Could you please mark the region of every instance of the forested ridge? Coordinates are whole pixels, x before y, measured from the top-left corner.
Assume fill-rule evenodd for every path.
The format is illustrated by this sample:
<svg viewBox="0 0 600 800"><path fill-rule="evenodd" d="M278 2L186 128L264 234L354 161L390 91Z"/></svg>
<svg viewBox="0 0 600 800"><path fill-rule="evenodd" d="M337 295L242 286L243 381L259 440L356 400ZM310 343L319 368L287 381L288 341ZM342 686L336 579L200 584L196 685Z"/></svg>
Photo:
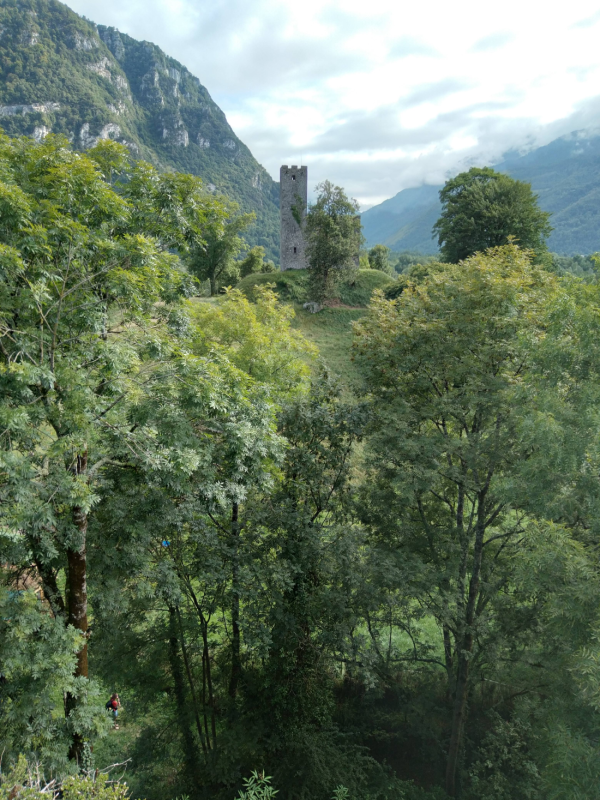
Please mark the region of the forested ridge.
<svg viewBox="0 0 600 800"><path fill-rule="evenodd" d="M556 275L536 253L508 243L466 256L461 262L414 265L391 292L378 289L354 326L352 360L339 379L292 324L294 311L274 294L266 276L214 298L201 298L192 270L211 225L228 223L229 206L192 175L160 172L113 141L100 141L86 153L74 151L65 139L51 135L37 143L28 137L0 137L0 792L1 800L62 796L122 800L129 790L102 776L115 763L135 798L270 798L367 798L419 800L568 800L597 797L600 675L598 554L600 351L600 285L592 268L583 278ZM122 704L116 720L106 702L116 692Z"/></svg>
<svg viewBox="0 0 600 800"><path fill-rule="evenodd" d="M86 149L103 137L127 144L133 155L144 159L162 170L176 170L201 176L207 188L213 188L240 203L243 211L256 213L257 220L246 235L250 244L264 246L270 258L279 259L279 237L278 186L231 128L225 116L207 90L187 68L149 42L140 42L127 35L84 19L57 0L1 0L0 5L0 126L10 135L31 135L40 138L51 132L68 136L75 148Z"/></svg>

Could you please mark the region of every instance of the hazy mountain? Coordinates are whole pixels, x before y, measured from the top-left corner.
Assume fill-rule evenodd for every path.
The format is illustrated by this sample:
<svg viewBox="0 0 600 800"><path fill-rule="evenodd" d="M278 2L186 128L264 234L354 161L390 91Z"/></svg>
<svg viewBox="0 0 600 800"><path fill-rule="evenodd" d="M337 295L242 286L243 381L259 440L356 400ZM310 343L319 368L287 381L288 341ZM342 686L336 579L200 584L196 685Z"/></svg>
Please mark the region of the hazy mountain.
<svg viewBox="0 0 600 800"><path fill-rule="evenodd" d="M494 168L529 183L538 195L541 208L552 213L551 223L555 229L549 239L549 247L554 252L570 254L600 251L600 130L584 130L571 133L524 155L510 154ZM363 213L362 220L368 244L382 243L394 250L418 250L424 253L437 252L437 242L431 237L431 228L441 212L438 195L441 186L422 186L416 189L407 189Z"/></svg>
<svg viewBox="0 0 600 800"><path fill-rule="evenodd" d="M138 41L114 29L94 25L55 0L0 0L0 126L10 135L28 134L39 139L51 132L66 135L78 149L92 146L98 138L109 138L128 144L133 153L161 168L189 172L201 176L209 186L236 199L244 210L255 210L258 221L249 237L253 243L263 244L271 257L279 258L278 186L231 129L222 110L216 105L198 78L151 43Z"/></svg>
<svg viewBox="0 0 600 800"><path fill-rule="evenodd" d="M369 247L379 243L385 244L393 250L417 250L424 253L437 253L437 244L431 238L431 228L439 216L440 210L438 194L440 186L423 185L417 188L411 188L403 190L393 197L365 211L361 216L364 234Z"/></svg>

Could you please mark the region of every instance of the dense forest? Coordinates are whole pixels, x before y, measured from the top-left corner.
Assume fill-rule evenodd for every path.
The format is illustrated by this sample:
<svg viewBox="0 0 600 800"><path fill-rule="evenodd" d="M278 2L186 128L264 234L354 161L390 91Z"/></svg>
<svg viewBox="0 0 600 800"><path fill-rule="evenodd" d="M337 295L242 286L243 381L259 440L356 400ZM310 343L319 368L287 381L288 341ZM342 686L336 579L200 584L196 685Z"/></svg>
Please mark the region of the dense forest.
<svg viewBox="0 0 600 800"><path fill-rule="evenodd" d="M189 267L209 222L228 208L193 176L159 172L146 162L130 163L128 148L104 140L83 155L52 134L37 144L30 138L0 138L0 736L2 799L49 797L41 774L66 797L121 800L128 789L105 781L103 770L120 763L134 798L263 798L409 800L567 800L596 797L600 778L599 643L600 288L593 259L583 265L585 276L562 275L513 242L470 255L458 264L431 262L409 268L395 297L378 289L354 328L352 371L361 378L350 389L319 361L317 349L293 328L293 308L280 302L263 274L250 296L235 288L216 298L201 298ZM116 692L122 705L116 718L105 703Z"/></svg>

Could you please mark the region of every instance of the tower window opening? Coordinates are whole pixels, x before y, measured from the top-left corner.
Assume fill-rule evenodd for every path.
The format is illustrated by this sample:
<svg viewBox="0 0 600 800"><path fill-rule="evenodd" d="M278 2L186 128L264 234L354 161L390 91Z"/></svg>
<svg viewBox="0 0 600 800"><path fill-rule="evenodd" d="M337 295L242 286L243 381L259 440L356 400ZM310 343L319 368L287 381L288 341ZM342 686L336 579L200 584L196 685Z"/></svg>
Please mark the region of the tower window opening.
<svg viewBox="0 0 600 800"><path fill-rule="evenodd" d="M296 180L296 176L294 175L292 175L292 180L296 181L294 180Z"/></svg>
<svg viewBox="0 0 600 800"><path fill-rule="evenodd" d="M294 253L295 255L297 252L297 248L295 245L293 249Z"/></svg>

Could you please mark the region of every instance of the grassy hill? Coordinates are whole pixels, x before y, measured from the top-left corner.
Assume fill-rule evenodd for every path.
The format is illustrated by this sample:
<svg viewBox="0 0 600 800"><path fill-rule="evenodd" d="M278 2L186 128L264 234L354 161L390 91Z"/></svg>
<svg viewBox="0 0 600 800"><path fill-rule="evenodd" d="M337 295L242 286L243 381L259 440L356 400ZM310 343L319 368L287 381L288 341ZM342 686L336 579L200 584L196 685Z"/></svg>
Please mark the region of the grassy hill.
<svg viewBox="0 0 600 800"><path fill-rule="evenodd" d="M264 245L270 258L279 260L279 231L278 186L231 129L225 116L198 79L181 64L149 42L140 42L114 29L95 25L55 0L0 0L0 126L10 135L29 135L39 139L51 132L66 135L76 148L87 149L100 138L110 138L128 145L134 156L146 159L161 169L188 172L201 176L209 190L223 192L257 214L257 221L247 238L254 244Z"/></svg>
<svg viewBox="0 0 600 800"><path fill-rule="evenodd" d="M308 274L306 270L290 270L283 272L247 276L236 286L243 291L251 298L256 285L272 284L281 301L291 303L294 307L296 314L293 326L300 331L319 348L322 361L350 387L360 379L351 359L352 333L352 322L363 316L367 305L375 289L384 288L392 283L392 279L384 273L376 270L360 270L354 283L343 285L340 289L339 305L325 308L315 315L303 309L303 303L307 301Z"/></svg>

